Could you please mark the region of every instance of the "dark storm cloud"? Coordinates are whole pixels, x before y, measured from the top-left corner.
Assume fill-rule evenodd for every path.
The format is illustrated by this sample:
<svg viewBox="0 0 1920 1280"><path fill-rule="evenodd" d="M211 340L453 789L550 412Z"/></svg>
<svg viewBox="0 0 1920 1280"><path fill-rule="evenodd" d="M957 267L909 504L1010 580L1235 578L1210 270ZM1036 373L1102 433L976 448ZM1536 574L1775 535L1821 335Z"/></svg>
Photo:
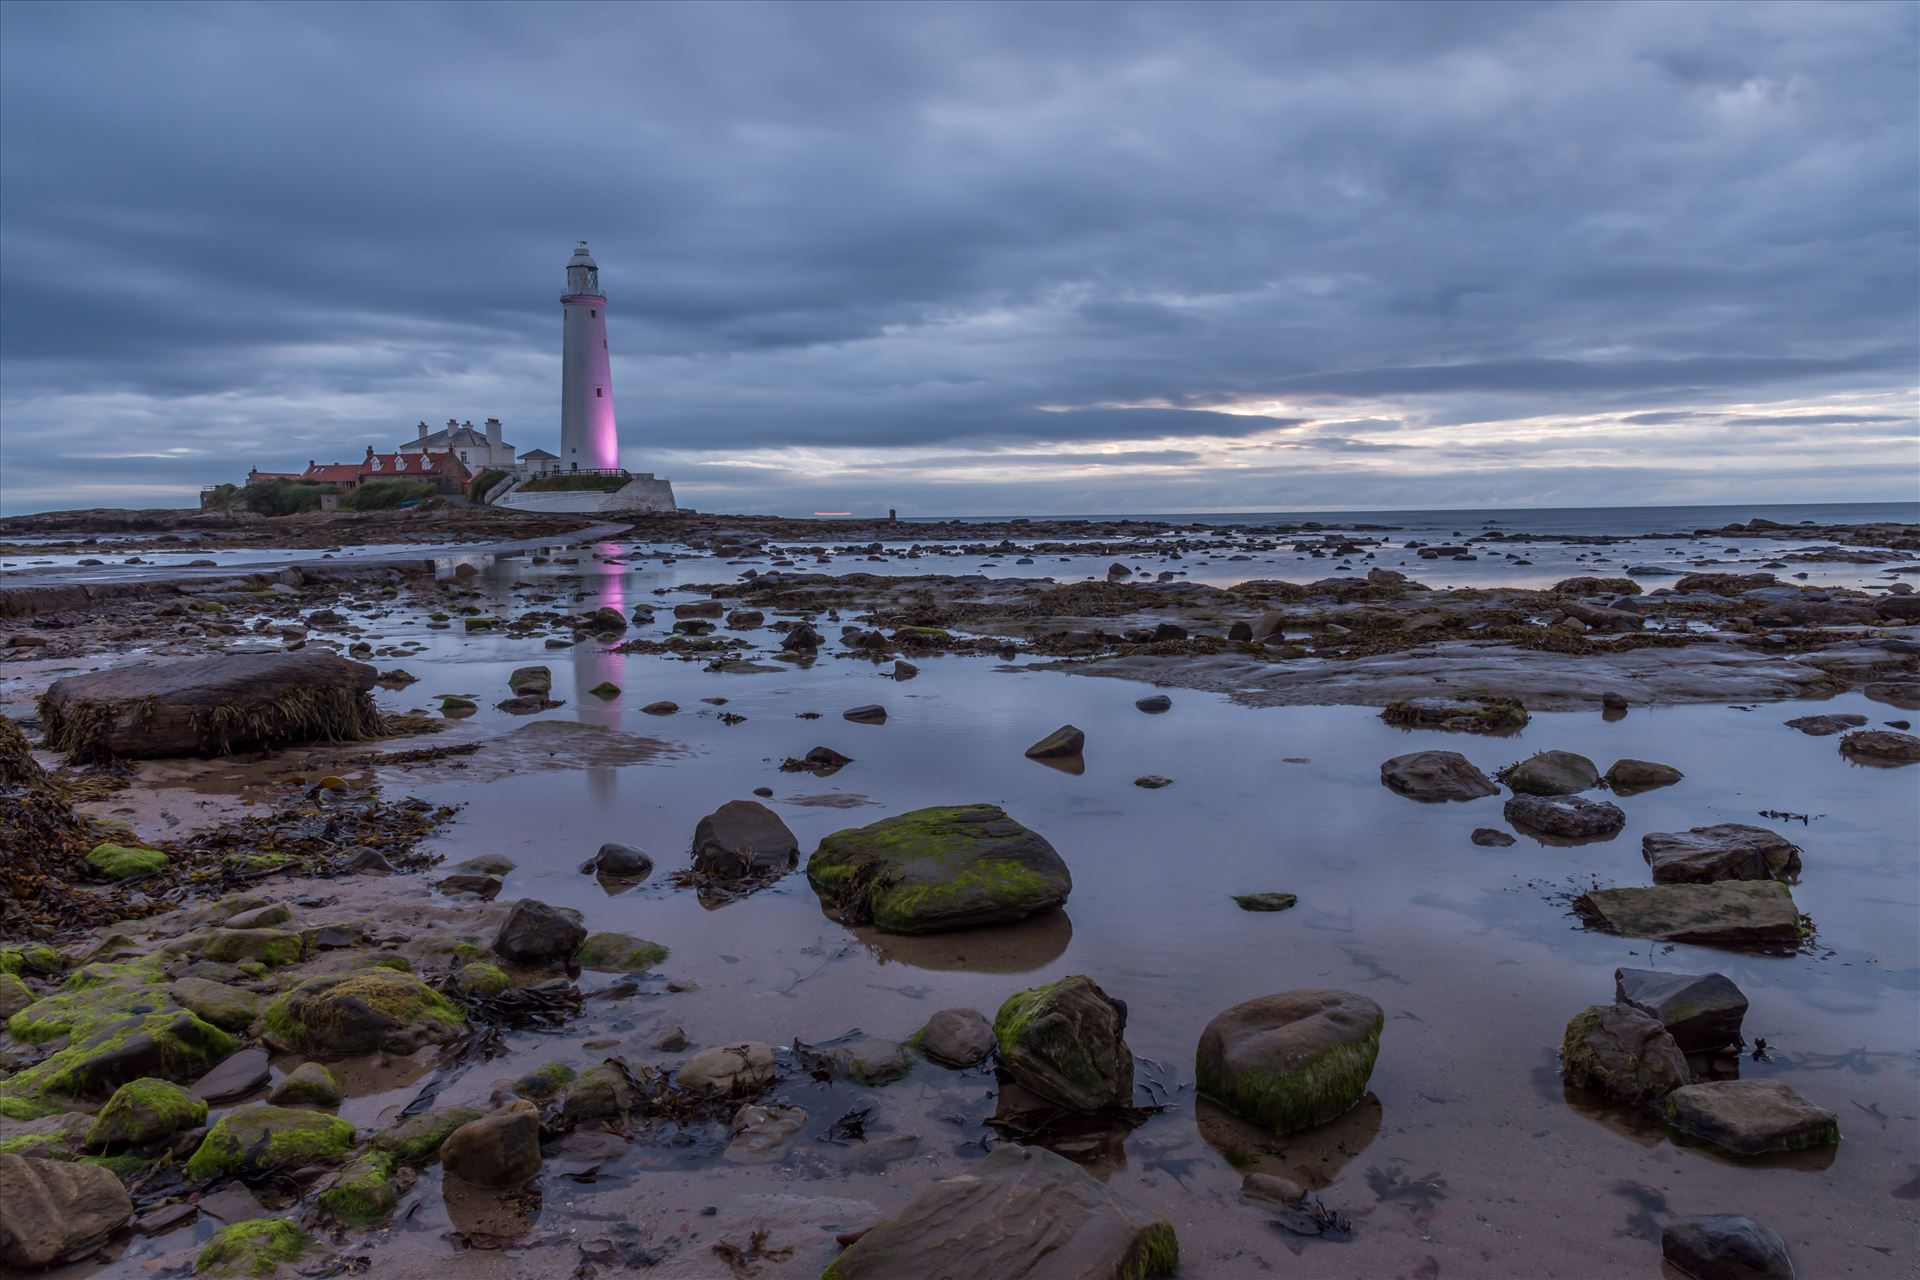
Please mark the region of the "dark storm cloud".
<svg viewBox="0 0 1920 1280"><path fill-rule="evenodd" d="M384 5L46 5L0 5L0 500L9 510L87 500L188 501L196 484L399 440L416 419L503 417L519 447L555 443L559 270L575 237L589 237L602 264L628 464L715 457L701 504L812 509L790 466L738 467L758 451L903 449L888 492L982 508L997 486L941 479L973 465L1033 467L1035 495L1111 510L1149 490L1045 487L1050 468L1206 467L1212 449L1269 443L1320 505L1358 505L1351 469L1372 453L1409 506L1455 490L1422 477L1471 463L1486 424L1583 413L1654 427L1674 466L1740 443L1724 411L1845 430L1911 419L1822 402L1911 392L1916 361L1916 9L1901 5ZM1507 443L1509 501L1531 502L1552 443ZM1245 508L1270 490L1244 466L1178 492ZM1877 436L1879 497L1913 459L1911 431ZM1445 424L1453 446L1387 448L1363 436ZM76 439L118 458L73 476ZM1214 411L1269 401L1268 416Z"/></svg>

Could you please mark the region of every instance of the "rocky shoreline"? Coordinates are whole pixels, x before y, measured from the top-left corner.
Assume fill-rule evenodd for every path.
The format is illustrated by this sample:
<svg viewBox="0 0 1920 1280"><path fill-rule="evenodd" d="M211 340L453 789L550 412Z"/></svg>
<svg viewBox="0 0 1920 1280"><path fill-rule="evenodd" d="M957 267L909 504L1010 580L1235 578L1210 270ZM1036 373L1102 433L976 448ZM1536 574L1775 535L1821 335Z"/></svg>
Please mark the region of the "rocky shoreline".
<svg viewBox="0 0 1920 1280"><path fill-rule="evenodd" d="M1055 931L1106 870L1021 809L966 794L796 833L806 796L734 795L683 832L571 854L567 868L630 912L684 894L716 922L807 904L834 931L819 966L867 947L989 977L957 1003L869 1032L823 1008L779 1039L752 1012L703 994L714 962L522 890L529 869L473 840L459 806L401 793L465 794L542 771L583 774L689 758L681 706L634 696L663 670L727 679L863 676L890 693L832 718L880 735L919 675L963 663L990 682L1091 674L1219 695L1236 707L1373 707L1394 731L1488 743L1528 731L1534 715L1863 696L1884 715L1800 716L1787 736L1896 780L1920 753L1905 712L1920 708L1920 597L1898 578L1885 590L1797 585L1768 571L1577 575L1543 588L1432 586L1367 559L1389 545L1381 530L1059 521L904 527L783 521L688 515L648 520L616 540L526 553L527 576L483 593L476 567L309 565L207 580L0 587L0 794L10 890L0 922L0 1262L114 1275L123 1264L208 1274L333 1273L369 1256L376 1273L432 1275L449 1240L482 1272L507 1254L591 1276L638 1267L717 1275L1214 1275L1256 1271L1246 1230L1292 1249L1379 1233L1404 1267L1418 1243L1342 1206L1338 1169L1378 1131L1377 1061L1413 1029L1384 991L1298 981L1206 1009L1183 1046L1185 1085L1128 1038L1167 1036L1129 995L1135 969L1025 975L1048 961L991 964L992 941ZM1751 980L1621 967L1613 1002L1570 1013L1559 1057L1570 1100L1737 1161L1826 1157L1853 1121L1779 1081L1741 1078ZM1766 827L1707 822L1642 835L1644 865L1566 898L1591 935L1673 942L1796 963L1815 936L1792 891L1823 864ZM1545 850L1605 842L1690 779L1659 759L1588 757L1556 746L1497 770L1437 747L1383 760L1380 791L1403 825L1490 800L1520 837ZM1754 1219L1672 1213L1646 1249L1699 1276L1734 1253L1781 1277L1799 1249ZM1173 1112L1191 1111L1234 1195L1189 1204L1180 1174L1116 1184L1112 1174ZM550 1230L574 1195L677 1176L715 1198L710 1213L628 1206L638 1229ZM1335 571L1308 581L1181 582L1185 565L1281 548ZM480 646L515 666L495 688L410 692L438 644ZM1073 777L1106 742L1068 723L1027 747L1026 759ZM1822 539L1903 569L1920 530L1820 530ZM1312 897L1255 883L1218 909L1287 921L1316 910ZM633 662L627 682L562 688L552 667L576 654ZM1105 571L1071 583L990 572L1047 556L1098 557ZM218 773L237 799L182 822L170 800ZM777 765L820 781L862 762L823 743ZM1396 1166L1373 1187L1382 1207L1445 1198ZM646 734L570 718L628 698L660 729ZM867 572L857 565L965 556L989 562L977 573ZM644 604L604 588L643 569L683 569ZM784 1206L756 1196L751 1170L802 1178ZM1422 562L1529 542L1495 530ZM1738 526L1712 533L1805 542L1809 530ZM1134 787L1177 797L1194 784L1173 768ZM346 523L329 533L400 542L391 526ZM753 939L722 932L701 950L751 951ZM718 695L702 713L724 727L744 720ZM1174 706L1159 694L1127 713L1152 722ZM417 1213L443 1225L431 1244L404 1225ZM1473 846L1513 846L1505 829L1480 827ZM102 534L153 533L132 516ZM58 527L0 525L0 539Z"/></svg>

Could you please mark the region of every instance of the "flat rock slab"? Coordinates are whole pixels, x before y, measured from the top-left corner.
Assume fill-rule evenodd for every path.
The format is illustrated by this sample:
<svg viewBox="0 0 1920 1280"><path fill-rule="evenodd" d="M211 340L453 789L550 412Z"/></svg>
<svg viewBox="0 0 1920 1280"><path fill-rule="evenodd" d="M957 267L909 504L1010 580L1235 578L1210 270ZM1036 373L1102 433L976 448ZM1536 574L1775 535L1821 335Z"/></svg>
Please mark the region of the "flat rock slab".
<svg viewBox="0 0 1920 1280"><path fill-rule="evenodd" d="M1666 1117L1672 1128L1739 1156L1746 1157L1833 1145L1840 1139L1835 1115L1811 1103L1780 1082L1769 1080L1733 1080L1687 1085L1667 1097Z"/></svg>
<svg viewBox="0 0 1920 1280"><path fill-rule="evenodd" d="M1124 1201L1079 1166L1043 1148L1001 1144L963 1175L925 1188L896 1218L874 1227L835 1259L824 1274L832 1280L983 1280L1113 1280L1157 1280L1174 1275L1180 1263L1173 1225Z"/></svg>
<svg viewBox="0 0 1920 1280"><path fill-rule="evenodd" d="M822 899L844 918L855 923L871 922L889 932L920 933L1017 921L1064 905L1073 887L1070 872L1051 844L995 806L982 804L921 809L827 836L807 862L807 877Z"/></svg>
<svg viewBox="0 0 1920 1280"><path fill-rule="evenodd" d="M54 681L39 701L49 746L67 753L71 763L88 763L112 759L226 754L233 751L316 741L356 741L380 736L386 729L370 695L379 674L374 667L316 649L290 652L218 654L202 658L132 663Z"/></svg>
<svg viewBox="0 0 1920 1280"><path fill-rule="evenodd" d="M1848 713L1815 715L1784 721L1786 725L1810 736L1827 736L1863 726L1867 723L1867 716Z"/></svg>
<svg viewBox="0 0 1920 1280"><path fill-rule="evenodd" d="M1594 890L1580 896L1574 909L1598 927L1622 936L1735 947L1795 947L1800 939L1799 913L1787 886L1775 881L1730 881L1704 885L1680 884Z"/></svg>
<svg viewBox="0 0 1920 1280"><path fill-rule="evenodd" d="M1773 831L1744 824L1729 823L1694 828L1682 833L1652 833L1642 838L1642 849L1656 883L1709 883L1727 880L1789 880L1801 871L1800 849Z"/></svg>
<svg viewBox="0 0 1920 1280"><path fill-rule="evenodd" d="M1418 800L1430 802L1463 801L1496 795L1499 789L1490 778L1459 753L1447 751L1423 751L1391 758L1381 765L1381 782L1399 794Z"/></svg>
<svg viewBox="0 0 1920 1280"><path fill-rule="evenodd" d="M1528 833L1563 840L1585 840L1610 838L1621 830L1625 822L1625 813L1613 803L1571 795L1523 795L1514 795L1505 804L1503 814L1510 823Z"/></svg>
<svg viewBox="0 0 1920 1280"><path fill-rule="evenodd" d="M1663 1260L1693 1280L1795 1280L1795 1270L1787 1246L1777 1233L1747 1217L1730 1215L1705 1215L1674 1220L1663 1228L1661 1240Z"/></svg>
<svg viewBox="0 0 1920 1280"><path fill-rule="evenodd" d="M271 1078L268 1053L263 1048L251 1047L239 1051L218 1064L191 1085L190 1092L196 1097L209 1102L229 1101L249 1094L269 1083Z"/></svg>
<svg viewBox="0 0 1920 1280"><path fill-rule="evenodd" d="M1741 1044L1743 1019L1748 1007L1748 1000L1732 981L1720 974L1680 974L1641 969L1615 969L1616 1001L1641 1010L1664 1025L1684 1052L1707 1052Z"/></svg>

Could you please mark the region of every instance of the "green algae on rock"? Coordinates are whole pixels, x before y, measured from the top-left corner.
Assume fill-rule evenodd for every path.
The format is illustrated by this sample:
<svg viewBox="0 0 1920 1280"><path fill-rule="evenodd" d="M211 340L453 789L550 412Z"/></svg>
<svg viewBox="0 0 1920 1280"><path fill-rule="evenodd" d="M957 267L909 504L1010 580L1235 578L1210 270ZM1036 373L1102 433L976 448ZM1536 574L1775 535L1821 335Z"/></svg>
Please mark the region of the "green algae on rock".
<svg viewBox="0 0 1920 1280"><path fill-rule="evenodd" d="M109 879L122 880L148 875L165 869L168 861L165 853L150 848L110 843L102 843L95 846L84 860L95 872Z"/></svg>
<svg viewBox="0 0 1920 1280"><path fill-rule="evenodd" d="M1657 1101L1688 1082L1691 1075L1683 1052L1662 1024L1645 1012L1625 1004L1593 1005L1571 1019L1563 1035L1562 1072L1567 1083L1597 1091L1620 1102L1637 1103Z"/></svg>
<svg viewBox="0 0 1920 1280"><path fill-rule="evenodd" d="M395 1161L393 1155L373 1149L362 1153L333 1176L317 1197L319 1204L336 1220L352 1226L371 1226L385 1219L397 1205L398 1192L394 1185Z"/></svg>
<svg viewBox="0 0 1920 1280"><path fill-rule="evenodd" d="M1384 1020L1381 1008L1367 997L1330 989L1302 989L1261 997L1238 1004L1213 1018L1203 1031L1196 1051L1196 1082L1199 1092L1249 1120L1280 1134L1318 1127L1345 1113L1363 1098L1377 1055Z"/></svg>
<svg viewBox="0 0 1920 1280"><path fill-rule="evenodd" d="M1058 981L1016 993L1003 1003L992 1024L1000 1064L1017 1083L1051 1102L1074 1111L1097 1112L1129 1105L1133 1096L1134 1058L1124 1039L1127 1009L1086 976L1072 975Z"/></svg>
<svg viewBox="0 0 1920 1280"><path fill-rule="evenodd" d="M537 1101L545 1101L557 1096L579 1074L571 1065L553 1061L526 1073L513 1082L512 1091L515 1095Z"/></svg>
<svg viewBox="0 0 1920 1280"><path fill-rule="evenodd" d="M1382 709L1381 718L1388 724L1411 729L1432 729L1500 735L1515 733L1529 724L1529 714L1523 704L1512 698L1498 697L1467 699L1455 699L1440 697L1421 697L1390 702Z"/></svg>
<svg viewBox="0 0 1920 1280"><path fill-rule="evenodd" d="M68 1044L42 1060L0 1079L0 1093L22 1098L107 1099L122 1083L148 1076L174 1080L188 1079L234 1051L238 1044L227 1032L172 1004L156 963L145 960L134 963L92 962L71 974L58 992L36 1001L7 1020L8 1034L25 1044L44 1044L64 1036Z"/></svg>
<svg viewBox="0 0 1920 1280"><path fill-rule="evenodd" d="M208 1110L207 1102L193 1096L173 1082L151 1077L143 1077L120 1086L100 1112L88 1133L87 1144L91 1149L101 1150L120 1145L143 1145L204 1123Z"/></svg>
<svg viewBox="0 0 1920 1280"><path fill-rule="evenodd" d="M343 1090L334 1075L322 1063L310 1061L302 1064L273 1086L268 1099L273 1105L329 1108L338 1106L343 1098Z"/></svg>
<svg viewBox="0 0 1920 1280"><path fill-rule="evenodd" d="M459 1007L412 976L376 966L349 973L315 977L275 999L264 1014L268 1034L289 1047L313 1054L351 1055L375 1052L411 1053L427 1043L451 1041L464 1031L465 1014Z"/></svg>
<svg viewBox="0 0 1920 1280"><path fill-rule="evenodd" d="M168 989L169 994L178 1004L226 1031L244 1031L260 1014L266 1002L259 994L224 983L196 977L184 977L174 981Z"/></svg>
<svg viewBox="0 0 1920 1280"><path fill-rule="evenodd" d="M404 1118L387 1129L375 1134L369 1143L374 1149L391 1153L398 1161L411 1165L427 1165L437 1160L441 1144L454 1130L486 1113L474 1107L453 1105L433 1108Z"/></svg>
<svg viewBox="0 0 1920 1280"><path fill-rule="evenodd" d="M870 922L890 932L919 933L1015 921L1065 904L1073 884L1068 869L1050 843L991 804L921 809L827 836L808 861L806 875L825 903L850 922Z"/></svg>
<svg viewBox="0 0 1920 1280"><path fill-rule="evenodd" d="M512 980L505 970L494 964L477 961L465 965L458 971L458 981L461 991L484 996L496 996L512 987Z"/></svg>
<svg viewBox="0 0 1920 1280"><path fill-rule="evenodd" d="M199 1252L194 1263L194 1274L218 1277L264 1277L272 1275L280 1263L296 1261L316 1243L289 1220L262 1218L233 1224L218 1231Z"/></svg>
<svg viewBox="0 0 1920 1280"><path fill-rule="evenodd" d="M618 932L600 932L588 936L574 958L581 969L602 972L637 973L650 969L667 958L668 949L658 944Z"/></svg>
<svg viewBox="0 0 1920 1280"><path fill-rule="evenodd" d="M348 1121L316 1111L253 1103L233 1110L220 1117L184 1167L188 1176L201 1181L228 1174L254 1173L293 1168L315 1161L344 1155L353 1146L354 1126Z"/></svg>
<svg viewBox="0 0 1920 1280"><path fill-rule="evenodd" d="M252 928L246 929L216 928L208 934L201 953L207 959L225 963L255 961L271 967L279 967L298 962L305 953L305 941L300 933L270 928ZM279 858L274 867L291 860L284 855L261 855Z"/></svg>

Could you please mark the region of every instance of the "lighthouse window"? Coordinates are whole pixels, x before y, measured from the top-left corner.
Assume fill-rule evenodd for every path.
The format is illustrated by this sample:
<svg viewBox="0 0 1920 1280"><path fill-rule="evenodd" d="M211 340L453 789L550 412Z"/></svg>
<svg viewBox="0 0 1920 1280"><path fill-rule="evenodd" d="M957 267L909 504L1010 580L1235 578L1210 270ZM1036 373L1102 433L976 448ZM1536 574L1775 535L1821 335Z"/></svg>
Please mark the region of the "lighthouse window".
<svg viewBox="0 0 1920 1280"><path fill-rule="evenodd" d="M590 309L590 318L597 318L597 309Z"/></svg>
<svg viewBox="0 0 1920 1280"><path fill-rule="evenodd" d="M603 395L603 389L596 386L596 398L601 398Z"/></svg>

